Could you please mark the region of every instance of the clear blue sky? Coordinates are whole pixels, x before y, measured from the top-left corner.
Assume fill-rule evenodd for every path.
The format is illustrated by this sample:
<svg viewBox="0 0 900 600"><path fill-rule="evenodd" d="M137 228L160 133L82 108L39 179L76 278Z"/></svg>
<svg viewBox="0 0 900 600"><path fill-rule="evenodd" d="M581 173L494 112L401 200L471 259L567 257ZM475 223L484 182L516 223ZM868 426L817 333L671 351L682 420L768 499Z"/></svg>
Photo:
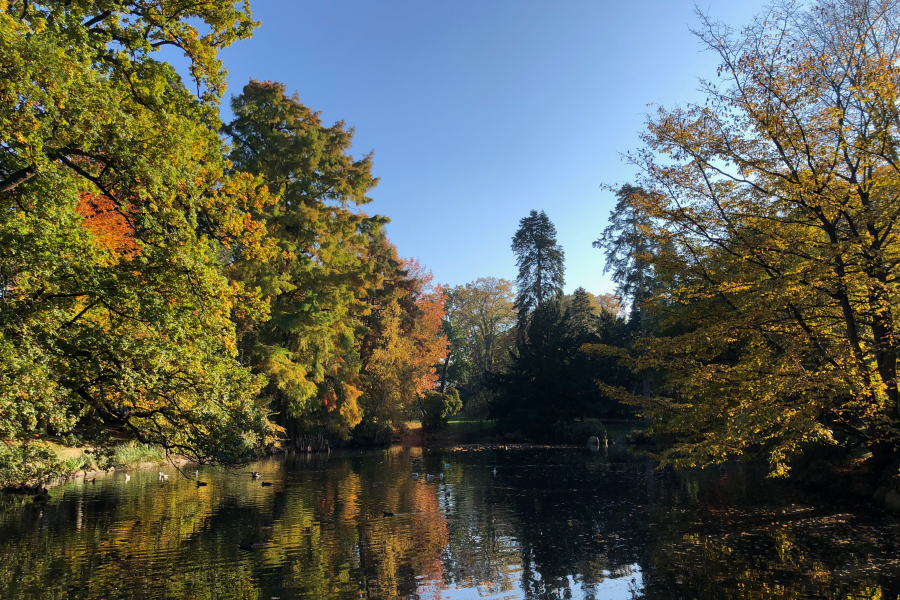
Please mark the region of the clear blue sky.
<svg viewBox="0 0 900 600"><path fill-rule="evenodd" d="M434 273L435 281L456 286L487 275L515 279L516 270L509 243L520 219L532 209L544 209L555 224L566 255L566 292L581 286L596 294L613 290L603 272L602 252L590 246L604 228L614 198L599 186L630 181L635 170L621 160L620 153L636 148L650 102L670 106L697 99L697 76L715 76L716 57L704 52L687 28L697 25L691 0L574 1L488 0L468 1L254 0L253 15L262 22L253 39L237 44L222 54L229 71L229 95L238 93L250 78L281 81L308 106L321 112L326 125L341 119L356 129L354 155L374 151L375 174L382 178L366 211L390 216L389 235L403 256L419 258ZM703 9L733 25L745 25L764 3L758 1L704 0Z"/></svg>

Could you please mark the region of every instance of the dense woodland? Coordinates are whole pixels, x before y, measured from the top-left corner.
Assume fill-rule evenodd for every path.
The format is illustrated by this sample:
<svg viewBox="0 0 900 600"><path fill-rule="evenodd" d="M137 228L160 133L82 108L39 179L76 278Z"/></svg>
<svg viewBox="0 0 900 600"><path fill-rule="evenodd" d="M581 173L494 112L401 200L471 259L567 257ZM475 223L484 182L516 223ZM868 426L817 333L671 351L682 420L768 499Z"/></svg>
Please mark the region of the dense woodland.
<svg viewBox="0 0 900 600"><path fill-rule="evenodd" d="M376 178L372 156L351 157L353 129L342 122L328 126L281 83L252 80L227 99L219 50L249 37L257 26L246 3L166 0L0 0L0 461L0 484L42 479L62 472L57 446L140 441L204 462L235 464L270 451L319 449L335 443L386 444L413 418L437 430L456 412L494 420L503 439L582 443L611 418L647 423L664 465L705 465L742 455L762 455L776 474L786 474L794 457L815 445L849 453L868 451L879 466L896 463L900 416L894 312L897 301L900 114L900 5L890 0L780 2L740 32L699 15L698 38L721 58L717 77L701 81L705 102L651 114L640 149L627 157L638 173L632 183L608 187L618 200L607 224L598 224L597 269L611 273L617 293L597 296L580 287L565 295L565 255L547 213L533 209L510 240L519 273L515 282L487 276L457 287L438 285L425 267L401 254L386 235L387 217L365 212ZM181 50L191 62L186 81L156 51L165 48ZM219 111L227 100L234 119L223 123Z"/></svg>

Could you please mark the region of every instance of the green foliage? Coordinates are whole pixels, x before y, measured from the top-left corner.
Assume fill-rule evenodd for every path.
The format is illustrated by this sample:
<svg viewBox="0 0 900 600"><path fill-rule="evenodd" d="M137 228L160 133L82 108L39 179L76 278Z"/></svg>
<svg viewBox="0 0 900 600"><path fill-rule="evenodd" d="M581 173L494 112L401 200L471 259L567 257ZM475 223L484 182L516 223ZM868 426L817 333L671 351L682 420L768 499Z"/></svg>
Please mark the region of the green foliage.
<svg viewBox="0 0 900 600"><path fill-rule="evenodd" d="M435 431L444 427L447 423L450 417L456 415L462 408L462 402L456 389L452 387L444 393L433 391L429 391L424 394L421 401L422 421L422 427L428 431Z"/></svg>
<svg viewBox="0 0 900 600"><path fill-rule="evenodd" d="M378 183L371 173L371 154L357 160L348 154L354 133L341 122L325 128L318 114L300 103L297 95L287 96L283 84L251 80L231 102L235 119L223 129L235 143L230 158L236 171L259 175L269 188L278 192L277 201L254 212L278 247L275 260L245 254L238 248L228 272L233 279L258 290L271 301L271 317L265 322L248 322L242 328L241 351L256 372L265 374L269 382L265 392L290 436L321 430L345 438L362 417L357 402L361 385L358 374L362 365L357 342L366 331L362 320L370 309L366 302L369 291L380 286L383 279L367 258L369 242L387 220L378 216L370 217L354 208L370 202L366 194Z"/></svg>
<svg viewBox="0 0 900 600"><path fill-rule="evenodd" d="M631 196L646 197L646 191L637 186L626 184L614 191L618 201L615 207L610 213L608 226L604 230L600 238L593 242L593 246L603 250L606 258L603 274L612 272L611 278L617 285L617 292L620 298L631 302L640 310L640 304L652 294L654 283L652 259L657 252L657 240L647 233L647 228L651 225L650 218L644 213L636 208Z"/></svg>
<svg viewBox="0 0 900 600"><path fill-rule="evenodd" d="M7 443L0 459L0 483L49 476L61 467L41 440L44 435L69 433L86 416L138 438L202 460L238 461L253 455L270 429L252 399L263 381L237 363L231 310L258 313L263 309L240 286L228 283L219 261L222 250L239 244L248 254L265 255L264 231L244 220L248 208L269 201L252 177L226 175L221 143L216 132L218 100L224 84L224 71L216 58L217 50L248 35L253 26L248 10L222 0L187 6L162 0L109 3L8 2L0 13L0 98L0 248L0 435ZM189 92L171 66L150 57L161 44L177 45L188 54L199 98Z"/></svg>
<svg viewBox="0 0 900 600"><path fill-rule="evenodd" d="M495 278L480 278L473 282L450 289L446 295L444 329L449 341L449 354L441 368L441 389L451 386L460 391L464 400L465 410L468 415L484 415L492 396L487 383L492 373L501 371L507 363L515 335L514 291L511 281Z"/></svg>

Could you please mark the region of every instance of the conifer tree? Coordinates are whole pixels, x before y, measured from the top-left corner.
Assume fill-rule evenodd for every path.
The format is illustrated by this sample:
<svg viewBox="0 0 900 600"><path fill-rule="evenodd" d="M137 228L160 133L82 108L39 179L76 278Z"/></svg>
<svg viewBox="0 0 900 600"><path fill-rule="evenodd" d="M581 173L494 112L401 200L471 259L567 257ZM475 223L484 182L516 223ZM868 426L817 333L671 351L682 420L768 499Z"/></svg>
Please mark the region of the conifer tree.
<svg viewBox="0 0 900 600"><path fill-rule="evenodd" d="M354 132L341 121L329 127L323 125L318 113L301 104L297 94L287 95L284 84L251 80L231 102L235 119L223 129L233 140L231 159L235 169L261 176L270 189L279 194L277 202L254 213L264 224L280 250L277 260L258 260L236 251L229 272L232 278L259 289L271 302L271 317L266 323L245 324L240 344L246 361L269 379L265 392L290 438L310 433L325 433L345 437L360 420L358 374L361 364L355 344L364 329L360 319L370 310L365 301L368 291L382 284L367 255L371 232L377 232L386 219L354 210L370 200L366 195L379 181L371 173L371 155L355 159L348 154Z"/></svg>
<svg viewBox="0 0 900 600"><path fill-rule="evenodd" d="M648 216L637 209L632 197L647 197L647 192L641 187L625 184L615 193L618 199L614 210L610 213L609 224L604 230L600 238L593 243L593 247L605 250L606 261L603 273L612 272L612 279L617 285L617 294L623 303L630 305L630 324L639 326L640 338L648 334L647 310L645 304L653 292L655 281L651 264L655 251L655 240L646 233L651 224ZM642 396L648 399L651 394L650 372L645 370L641 374Z"/></svg>
<svg viewBox="0 0 900 600"><path fill-rule="evenodd" d="M568 299L569 326L574 336L583 336L591 333L595 331L597 327L597 309L589 294L583 287L578 287Z"/></svg>
<svg viewBox="0 0 900 600"><path fill-rule="evenodd" d="M602 233L600 238L593 242L593 247L604 250L606 261L603 273L612 273L611 278L617 285L616 292L623 302L630 304L631 316L638 316L644 328L647 323L640 304L652 294L654 286L654 278L650 260L654 254L654 239L645 233L645 229L650 225L649 218L635 208L636 203L629 201L632 195L646 196L645 190L636 186L625 184L616 191L617 201L615 208L610 213L609 224Z"/></svg>
<svg viewBox="0 0 900 600"><path fill-rule="evenodd" d="M519 271L516 281L517 293L515 307L517 311L520 331L524 329L529 314L551 299L557 299L562 296L564 281L564 251L556 239L556 229L545 212L532 210L529 215L520 220L520 227L512 239L512 249L516 256L516 261Z"/></svg>

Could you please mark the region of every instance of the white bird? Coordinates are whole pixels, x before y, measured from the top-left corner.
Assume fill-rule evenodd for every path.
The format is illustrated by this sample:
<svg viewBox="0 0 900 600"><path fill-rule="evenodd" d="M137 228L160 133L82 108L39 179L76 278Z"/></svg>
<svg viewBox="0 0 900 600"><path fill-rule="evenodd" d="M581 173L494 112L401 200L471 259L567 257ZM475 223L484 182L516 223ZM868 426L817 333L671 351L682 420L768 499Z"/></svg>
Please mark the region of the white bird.
<svg viewBox="0 0 900 600"><path fill-rule="evenodd" d="M130 481L130 476L129 474L125 474L125 480L126 482Z"/></svg>
<svg viewBox="0 0 900 600"><path fill-rule="evenodd" d="M159 472L159 479L160 481L164 481L168 480L168 475L162 472Z"/></svg>
<svg viewBox="0 0 900 600"><path fill-rule="evenodd" d="M197 478L199 477L199 471L197 470L196 469L193 473L196 479Z"/></svg>
<svg viewBox="0 0 900 600"><path fill-rule="evenodd" d="M439 478L442 480L444 478L444 474L442 473L441 472Z"/></svg>
<svg viewBox="0 0 900 600"><path fill-rule="evenodd" d="M431 480L434 478L434 475L431 474L427 474L426 476L426 480L430 481Z"/></svg>
<svg viewBox="0 0 900 600"><path fill-rule="evenodd" d="M449 463L445 463L444 466L446 468L450 468L451 465Z"/></svg>
<svg viewBox="0 0 900 600"><path fill-rule="evenodd" d="M497 474L497 470L495 467L493 470L493 475L496 476Z"/></svg>
<svg viewBox="0 0 900 600"><path fill-rule="evenodd" d="M418 478L418 474L419 475L417 472L413 472L415 473L412 473L412 477L414 478Z"/></svg>

